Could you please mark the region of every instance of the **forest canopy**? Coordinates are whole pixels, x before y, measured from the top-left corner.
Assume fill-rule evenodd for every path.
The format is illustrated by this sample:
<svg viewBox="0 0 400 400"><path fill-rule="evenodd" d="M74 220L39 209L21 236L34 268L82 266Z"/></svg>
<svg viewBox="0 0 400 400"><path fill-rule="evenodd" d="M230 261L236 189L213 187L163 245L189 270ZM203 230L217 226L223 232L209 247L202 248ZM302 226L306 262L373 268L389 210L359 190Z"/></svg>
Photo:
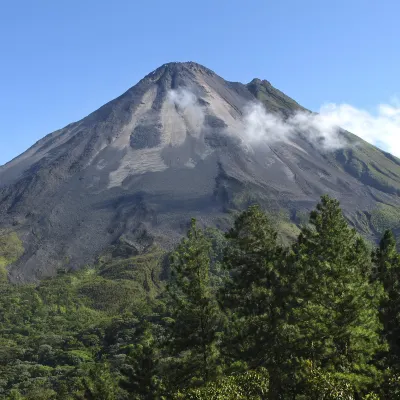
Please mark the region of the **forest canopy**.
<svg viewBox="0 0 400 400"><path fill-rule="evenodd" d="M283 399L377 400L400 398L400 258L393 233L386 230L378 247L373 250L348 224L336 200L324 195L292 244L283 247L270 217L255 204L237 216L231 229L227 232L201 227L193 218L186 235L170 255L154 247L146 254L123 259L101 259L94 265L75 272L60 271L56 277L46 279L37 284L14 285L0 278L0 399L98 399L102 400L201 399ZM12 246L6 246L10 260L20 249L20 242L13 236Z"/></svg>

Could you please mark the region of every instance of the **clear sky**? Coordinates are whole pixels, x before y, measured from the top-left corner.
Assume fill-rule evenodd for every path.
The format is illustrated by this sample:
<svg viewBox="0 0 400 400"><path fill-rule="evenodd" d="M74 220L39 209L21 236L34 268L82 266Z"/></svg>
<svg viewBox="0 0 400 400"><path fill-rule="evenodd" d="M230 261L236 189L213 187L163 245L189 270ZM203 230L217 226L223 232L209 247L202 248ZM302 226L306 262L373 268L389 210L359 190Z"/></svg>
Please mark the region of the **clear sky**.
<svg viewBox="0 0 400 400"><path fill-rule="evenodd" d="M23 151L44 135L83 117L132 86L145 75L164 63L172 61L195 61L208 67L226 79L246 83L255 77L267 79L275 86L308 108L317 111L323 103L350 104L358 109L370 110L400 93L400 40L399 26L400 0L205 0L199 1L179 0L0 0L0 140L0 165Z"/></svg>

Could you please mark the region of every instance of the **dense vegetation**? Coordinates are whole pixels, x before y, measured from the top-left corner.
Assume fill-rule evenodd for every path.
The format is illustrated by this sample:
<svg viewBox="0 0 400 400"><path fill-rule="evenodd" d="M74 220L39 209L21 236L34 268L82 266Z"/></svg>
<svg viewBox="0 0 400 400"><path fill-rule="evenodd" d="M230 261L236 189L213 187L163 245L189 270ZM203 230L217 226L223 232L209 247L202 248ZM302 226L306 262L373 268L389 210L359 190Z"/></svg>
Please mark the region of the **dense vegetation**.
<svg viewBox="0 0 400 400"><path fill-rule="evenodd" d="M0 397L7 399L217 399L329 399L333 400L400 399L400 259L393 234L386 230L377 250L371 251L361 237L347 224L337 201L324 196L292 245L285 247L281 245L270 219L258 206L252 206L237 217L229 233L200 228L193 219L187 235L168 258L155 248L149 254L122 260L102 258L97 265L74 273L60 272L55 278L44 280L40 284L15 286L4 280L0 283ZM166 280L161 279L162 273L169 273Z"/></svg>

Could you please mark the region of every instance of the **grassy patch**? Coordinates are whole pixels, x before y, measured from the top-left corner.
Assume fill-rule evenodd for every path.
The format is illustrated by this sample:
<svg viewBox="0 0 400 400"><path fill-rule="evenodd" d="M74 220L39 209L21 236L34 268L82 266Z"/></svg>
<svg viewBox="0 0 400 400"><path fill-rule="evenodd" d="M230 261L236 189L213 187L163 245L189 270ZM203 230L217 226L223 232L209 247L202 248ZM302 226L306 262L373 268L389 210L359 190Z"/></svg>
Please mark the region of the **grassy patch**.
<svg viewBox="0 0 400 400"><path fill-rule="evenodd" d="M4 280L7 276L7 272L6 267L12 263L16 261L23 255L24 249L22 242L18 236L15 232L7 233L0 233L0 280Z"/></svg>
<svg viewBox="0 0 400 400"><path fill-rule="evenodd" d="M370 221L373 229L381 234L388 229L393 229L400 228L400 209L392 206L381 203L371 214L371 218Z"/></svg>
<svg viewBox="0 0 400 400"><path fill-rule="evenodd" d="M336 164L350 174L364 183L377 189L387 193L396 194L400 194L400 160L395 157L376 148L358 138L358 140L352 148L338 150L334 155ZM348 139L354 142L354 135L349 135Z"/></svg>
<svg viewBox="0 0 400 400"><path fill-rule="evenodd" d="M100 259L99 268L99 275L104 278L112 280L124 280L133 281L138 284L145 293L151 297L153 297L159 292L161 283L160 280L160 276L162 273L162 263L165 255L165 251L154 246L147 253L124 259L113 259L106 261Z"/></svg>

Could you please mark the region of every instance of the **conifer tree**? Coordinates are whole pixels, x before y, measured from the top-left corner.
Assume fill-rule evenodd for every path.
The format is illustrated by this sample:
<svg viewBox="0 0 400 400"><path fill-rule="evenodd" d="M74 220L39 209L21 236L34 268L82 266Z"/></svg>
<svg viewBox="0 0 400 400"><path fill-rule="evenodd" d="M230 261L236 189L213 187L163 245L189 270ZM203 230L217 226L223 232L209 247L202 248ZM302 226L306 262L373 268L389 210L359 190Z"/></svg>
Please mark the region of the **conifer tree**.
<svg viewBox="0 0 400 400"><path fill-rule="evenodd" d="M400 256L396 249L396 241L392 232L387 230L381 240L378 249L376 250L374 260L377 268L376 272L376 276L383 285L385 292L385 298L382 300L380 313L382 322L384 327L384 336L388 342L389 346L389 362L391 366L396 368L397 371L400 370Z"/></svg>
<svg viewBox="0 0 400 400"><path fill-rule="evenodd" d="M151 400L157 398L157 395L160 390L160 380L157 375L158 373L160 357L159 350L152 329L152 324L146 321L139 327L140 333L132 346L131 350L121 370L123 377L120 383L121 387L130 393L130 398L137 400Z"/></svg>
<svg viewBox="0 0 400 400"><path fill-rule="evenodd" d="M310 214L310 227L304 228L293 248L291 259L291 285L293 292L292 310L288 319L293 326L296 334L292 336L290 346L297 360L310 360L314 368L321 367L334 373L348 374L349 383L359 391L364 390L368 385L376 381L377 372L371 362L374 356L381 348L379 335L381 328L378 315L378 309L382 294L381 285L370 282L372 267L370 254L364 242L347 223L336 200L323 196L315 211Z"/></svg>
<svg viewBox="0 0 400 400"><path fill-rule="evenodd" d="M274 264L277 253L277 234L268 218L258 205L253 205L238 216L234 223L234 227L227 233L228 244L225 252L224 263L225 267L230 273L230 278L226 283L222 293L224 304L231 309L241 315L259 314L263 312L265 306L260 300L270 299L271 292L258 293L256 289L272 287L279 277Z"/></svg>
<svg viewBox="0 0 400 400"><path fill-rule="evenodd" d="M195 383L204 383L213 379L217 373L218 363L218 352L217 348L218 334L221 328L221 316L210 281L210 258L211 244L201 229L196 226L196 222L193 218L187 235L177 247L171 258L171 277L168 289L170 296L170 303L172 320L169 327L169 346L173 359L174 365L170 366L169 372L173 375L172 379L178 387L190 386Z"/></svg>
<svg viewBox="0 0 400 400"><path fill-rule="evenodd" d="M228 330L225 335L223 350L232 363L236 364L241 361L250 368L255 368L261 366L267 368L270 376L270 390L273 391L277 380L276 376L281 374L280 367L283 358L288 356L280 341L281 335L285 330L283 325L286 294L285 287L285 279L282 262L283 251L277 244L277 234L267 215L255 204L239 215L235 222L234 226L227 234L228 243L224 259L224 264L230 276L220 294L221 301L229 317Z"/></svg>

